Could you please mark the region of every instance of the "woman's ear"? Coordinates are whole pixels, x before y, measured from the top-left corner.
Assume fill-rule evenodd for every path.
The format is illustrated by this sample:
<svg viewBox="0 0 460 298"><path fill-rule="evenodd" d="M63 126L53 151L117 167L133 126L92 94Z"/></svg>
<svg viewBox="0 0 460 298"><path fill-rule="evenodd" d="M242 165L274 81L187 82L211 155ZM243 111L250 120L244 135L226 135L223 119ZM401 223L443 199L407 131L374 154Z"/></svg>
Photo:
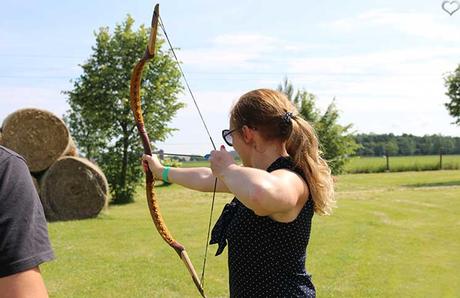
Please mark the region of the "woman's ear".
<svg viewBox="0 0 460 298"><path fill-rule="evenodd" d="M249 128L247 125L243 125L242 129L241 130L243 139L245 143L250 143L254 138L254 133L253 129Z"/></svg>

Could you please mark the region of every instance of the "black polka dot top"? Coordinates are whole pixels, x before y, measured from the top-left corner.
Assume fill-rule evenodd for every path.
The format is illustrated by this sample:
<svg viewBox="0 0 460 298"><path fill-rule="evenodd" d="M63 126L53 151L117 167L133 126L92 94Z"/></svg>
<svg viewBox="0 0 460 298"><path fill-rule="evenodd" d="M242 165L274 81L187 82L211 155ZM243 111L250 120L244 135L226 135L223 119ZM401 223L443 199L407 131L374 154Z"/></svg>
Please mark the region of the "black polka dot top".
<svg viewBox="0 0 460 298"><path fill-rule="evenodd" d="M267 216L258 216L253 211L246 207L236 198L226 205L221 215L213 229L210 244L219 244L216 256L221 254L228 243L229 290L231 297L315 297L315 289L310 276L305 270L306 256L306 250L310 234L312 217L314 213L313 202L310 196L297 218L293 221L288 223L281 223L273 220ZM267 170L269 172L279 169L291 169L303 177L302 171L294 167L292 160L288 157L281 157L271 164Z"/></svg>

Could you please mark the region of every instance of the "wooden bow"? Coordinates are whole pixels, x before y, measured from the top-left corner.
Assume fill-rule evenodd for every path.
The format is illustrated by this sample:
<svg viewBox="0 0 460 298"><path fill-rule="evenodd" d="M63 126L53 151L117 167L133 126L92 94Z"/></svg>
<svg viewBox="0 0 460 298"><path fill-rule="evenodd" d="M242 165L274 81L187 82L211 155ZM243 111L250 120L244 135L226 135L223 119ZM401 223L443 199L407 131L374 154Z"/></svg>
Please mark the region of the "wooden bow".
<svg viewBox="0 0 460 298"><path fill-rule="evenodd" d="M135 66L132 73L130 85L130 105L133 112L138 131L141 138L145 155L152 155L152 151L148 135L145 129L141 106L140 88L142 73L144 66L149 60L154 58L155 54L155 48L158 25L159 17L159 6L157 3L154 9L149 40L145 54ZM205 297L204 291L198 277L194 267L189 258L184 246L175 240L172 236L164 222L154 191L153 192L154 180L153 173L147 168L146 175L146 193L148 205L152 219L160 235L177 253L184 263L192 277L195 284L202 297Z"/></svg>

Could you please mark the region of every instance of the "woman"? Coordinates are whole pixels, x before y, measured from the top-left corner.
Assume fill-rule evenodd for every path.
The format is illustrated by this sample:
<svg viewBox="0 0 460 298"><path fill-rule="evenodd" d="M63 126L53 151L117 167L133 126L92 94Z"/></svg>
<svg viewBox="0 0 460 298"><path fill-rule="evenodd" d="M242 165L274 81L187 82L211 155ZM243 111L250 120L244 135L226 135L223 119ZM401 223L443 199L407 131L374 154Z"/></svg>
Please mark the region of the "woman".
<svg viewBox="0 0 460 298"><path fill-rule="evenodd" d="M179 184L189 188L201 191L213 191L215 177L218 178L217 191L231 193L236 196L231 203L226 205L212 232L211 244L219 243L217 255L221 254L228 242L229 287L231 297L315 297L315 288L305 268L307 246L309 238L313 213L329 214L335 202L332 177L328 165L320 156L317 137L312 127L298 115L297 111L283 93L267 89L259 89L244 94L236 103L230 113L230 128L222 132L223 137L228 146L233 146L241 158L243 166L237 165L231 155L222 146L219 151L212 151L210 157L211 168L164 168L156 157L143 156L156 178Z"/></svg>

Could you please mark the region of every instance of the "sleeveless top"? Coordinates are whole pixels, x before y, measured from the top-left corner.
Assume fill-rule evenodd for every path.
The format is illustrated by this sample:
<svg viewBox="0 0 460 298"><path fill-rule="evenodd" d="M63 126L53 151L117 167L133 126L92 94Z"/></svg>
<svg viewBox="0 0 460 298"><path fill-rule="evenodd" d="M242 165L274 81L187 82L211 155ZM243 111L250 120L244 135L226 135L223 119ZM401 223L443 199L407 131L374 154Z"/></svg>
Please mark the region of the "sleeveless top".
<svg viewBox="0 0 460 298"><path fill-rule="evenodd" d="M213 228L210 244L219 244L216 256L221 254L228 243L228 260L230 297L315 297L315 288L305 268L306 258L306 250L310 235L312 218L314 213L313 202L311 194L296 219L288 223L280 223L267 216L258 216L250 209L245 206L236 198L224 207L223 212ZM267 171L271 172L278 169L289 169L299 174L306 181L303 172L294 166L293 161L288 157L280 157L270 165Z"/></svg>

